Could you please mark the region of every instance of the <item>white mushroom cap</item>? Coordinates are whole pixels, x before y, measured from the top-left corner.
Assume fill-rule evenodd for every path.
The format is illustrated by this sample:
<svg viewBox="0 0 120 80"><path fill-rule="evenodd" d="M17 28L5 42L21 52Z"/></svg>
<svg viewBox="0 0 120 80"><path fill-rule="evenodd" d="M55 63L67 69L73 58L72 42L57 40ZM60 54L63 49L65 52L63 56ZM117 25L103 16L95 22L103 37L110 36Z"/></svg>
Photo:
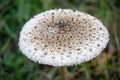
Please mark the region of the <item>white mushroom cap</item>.
<svg viewBox="0 0 120 80"><path fill-rule="evenodd" d="M109 34L107 30L101 22L101 21L90 15L82 12L70 10L71 9L54 9L56 10L51 10L41 13L37 15L32 18L25 24L20 33L19 43L19 47L20 49L23 53L25 55L30 59L41 64L46 64L54 66L67 66L79 64L90 60L97 56L97 55L101 53L101 52L106 46L109 40Z"/></svg>

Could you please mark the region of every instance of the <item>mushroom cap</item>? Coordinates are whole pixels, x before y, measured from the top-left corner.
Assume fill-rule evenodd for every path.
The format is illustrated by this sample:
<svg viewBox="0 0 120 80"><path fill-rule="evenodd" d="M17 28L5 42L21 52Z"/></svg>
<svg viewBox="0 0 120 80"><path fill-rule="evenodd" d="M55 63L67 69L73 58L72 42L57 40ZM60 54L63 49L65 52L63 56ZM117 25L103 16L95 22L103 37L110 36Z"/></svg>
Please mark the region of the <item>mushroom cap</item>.
<svg viewBox="0 0 120 80"><path fill-rule="evenodd" d="M57 9L53 10L50 10L36 15L27 22L23 27L20 33L19 42L19 47L22 53L28 57L30 59L41 64L45 64L55 66L68 66L72 65L81 64L82 62L86 62L92 59L101 53L101 52L106 46L109 40L109 34L107 30L104 26L101 21L100 21L96 18L88 14L82 12L70 10L71 9Z"/></svg>

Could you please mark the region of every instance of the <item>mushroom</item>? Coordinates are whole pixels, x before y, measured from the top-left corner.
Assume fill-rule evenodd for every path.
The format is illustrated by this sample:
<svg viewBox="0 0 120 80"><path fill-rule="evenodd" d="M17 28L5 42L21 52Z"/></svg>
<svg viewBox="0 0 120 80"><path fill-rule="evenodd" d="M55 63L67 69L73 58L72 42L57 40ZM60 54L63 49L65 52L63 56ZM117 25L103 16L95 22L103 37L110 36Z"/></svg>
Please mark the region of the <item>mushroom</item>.
<svg viewBox="0 0 120 80"><path fill-rule="evenodd" d="M19 48L23 54L33 61L36 62L38 62L40 64L44 64L61 67L62 75L62 80L67 80L66 73L66 66L70 66L83 63L84 62L86 62L94 58L101 53L101 52L106 46L109 40L109 34L107 30L104 26L101 21L100 21L96 18L88 14L78 11L74 11L70 9L53 9L55 10L50 10L36 15L27 22L23 27L20 33L19 42Z"/></svg>

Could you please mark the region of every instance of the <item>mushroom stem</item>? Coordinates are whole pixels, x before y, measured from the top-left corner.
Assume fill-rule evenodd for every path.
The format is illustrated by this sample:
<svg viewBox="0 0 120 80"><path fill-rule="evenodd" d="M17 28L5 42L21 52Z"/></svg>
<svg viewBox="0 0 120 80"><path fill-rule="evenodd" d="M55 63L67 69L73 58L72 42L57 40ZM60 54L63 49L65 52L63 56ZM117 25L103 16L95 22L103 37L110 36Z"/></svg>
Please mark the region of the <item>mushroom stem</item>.
<svg viewBox="0 0 120 80"><path fill-rule="evenodd" d="M67 77L67 68L68 67L64 66L60 68L61 74L61 80L68 80Z"/></svg>

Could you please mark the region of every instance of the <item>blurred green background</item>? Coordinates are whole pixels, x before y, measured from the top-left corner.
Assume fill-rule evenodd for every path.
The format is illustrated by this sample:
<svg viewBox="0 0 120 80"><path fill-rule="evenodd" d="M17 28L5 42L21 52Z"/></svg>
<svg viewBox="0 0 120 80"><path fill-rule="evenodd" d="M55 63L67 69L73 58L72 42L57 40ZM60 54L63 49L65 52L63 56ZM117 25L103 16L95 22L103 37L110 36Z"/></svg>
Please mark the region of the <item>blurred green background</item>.
<svg viewBox="0 0 120 80"><path fill-rule="evenodd" d="M19 33L23 25L34 15L39 13L50 9L61 8L69 8L75 10L83 11L88 13L96 17L102 21L104 25L108 28L110 35L110 40L108 45L106 49L97 57L91 61L87 63L82 63L84 64L68 67L69 75L68 73L69 79L70 80L120 80L120 0L0 0L0 80L60 80L59 69L58 67L54 67L46 65L42 65L37 63L35 63L28 59L19 51L18 46Z"/></svg>

